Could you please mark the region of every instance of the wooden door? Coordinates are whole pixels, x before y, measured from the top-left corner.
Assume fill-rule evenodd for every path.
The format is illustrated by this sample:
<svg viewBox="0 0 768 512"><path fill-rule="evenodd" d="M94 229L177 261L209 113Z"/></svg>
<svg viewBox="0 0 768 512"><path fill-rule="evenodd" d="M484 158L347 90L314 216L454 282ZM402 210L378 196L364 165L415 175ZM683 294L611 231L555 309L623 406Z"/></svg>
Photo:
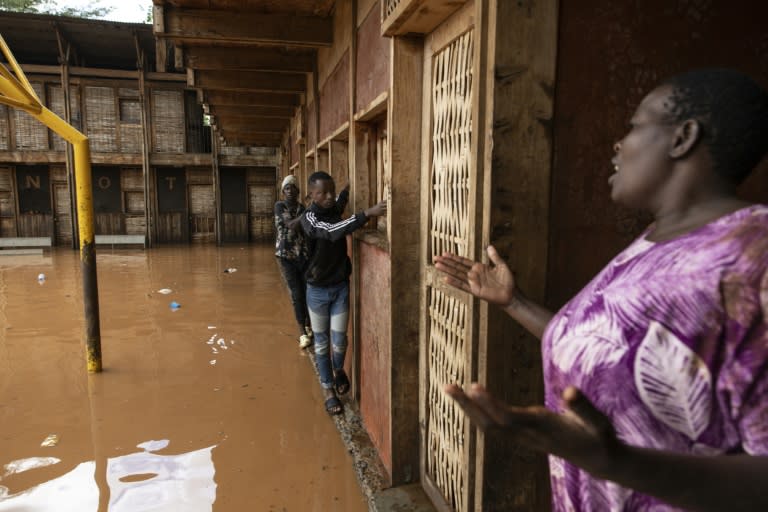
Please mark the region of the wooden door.
<svg viewBox="0 0 768 512"><path fill-rule="evenodd" d="M275 235L274 228L274 216L275 186L253 185L249 185L248 189L249 207L249 217L250 235L251 241L268 241L273 240Z"/></svg>
<svg viewBox="0 0 768 512"><path fill-rule="evenodd" d="M185 169L171 168L157 168L155 172L156 180L157 216L155 220L157 232L157 243L189 243L189 225L187 177Z"/></svg>
<svg viewBox="0 0 768 512"><path fill-rule="evenodd" d="M18 237L53 237L53 214L51 196L50 175L48 166L34 166L18 165L16 169L16 182L18 202Z"/></svg>
<svg viewBox="0 0 768 512"><path fill-rule="evenodd" d="M475 213L477 202L477 163L473 156L476 152L477 112L476 71L474 19L474 1L465 5L425 38L422 168L422 259L424 280L421 291L420 422L423 427L421 442L421 472L423 487L438 509L462 512L473 510L475 439L469 422L461 411L443 391L444 384L453 383L465 386L476 378L477 310L470 295L445 285L432 264L433 256L448 252L471 258L476 258L475 236L481 229Z"/></svg>
<svg viewBox="0 0 768 512"><path fill-rule="evenodd" d="M215 205L213 185L203 184L190 184L188 192L189 194L189 231L192 242L209 243L215 243L215 225L216 221L215 212Z"/></svg>
<svg viewBox="0 0 768 512"><path fill-rule="evenodd" d="M54 218L54 228L56 244L66 246L72 244L73 238L71 211L71 200L67 183L57 182L53 182Z"/></svg>

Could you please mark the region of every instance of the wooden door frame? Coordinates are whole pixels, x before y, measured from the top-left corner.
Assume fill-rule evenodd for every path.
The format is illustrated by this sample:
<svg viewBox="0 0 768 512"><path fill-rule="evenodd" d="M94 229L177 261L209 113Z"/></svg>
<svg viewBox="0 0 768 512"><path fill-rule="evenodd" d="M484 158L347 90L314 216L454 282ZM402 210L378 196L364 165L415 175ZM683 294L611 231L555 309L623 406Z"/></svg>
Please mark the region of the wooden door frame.
<svg viewBox="0 0 768 512"><path fill-rule="evenodd" d="M472 113L472 135L470 143L470 187L467 208L470 213L467 241L469 258L476 259L480 257L478 243L480 239L482 224L481 194L483 190L483 133L486 123L484 112L484 97L487 93L485 75L483 67L485 46L482 42L484 28L481 24L484 2L480 0L470 0L461 9L454 13L425 38L424 53L422 127L421 238L422 283L420 289L419 419L421 424L420 459L422 486L438 510L448 512L453 511L427 472L427 407L429 379L428 371L429 323L427 287L429 287L461 300L467 305L467 344L465 348L467 360L467 382L477 381L478 369L478 340L480 308L477 301L467 293L459 291L444 284L431 262L430 252L431 194L432 135L433 121L432 96L433 58L435 54L469 31L474 30L473 52ZM467 419L464 426L465 451L464 456L467 465L464 509L468 511L475 509L476 499L476 430Z"/></svg>

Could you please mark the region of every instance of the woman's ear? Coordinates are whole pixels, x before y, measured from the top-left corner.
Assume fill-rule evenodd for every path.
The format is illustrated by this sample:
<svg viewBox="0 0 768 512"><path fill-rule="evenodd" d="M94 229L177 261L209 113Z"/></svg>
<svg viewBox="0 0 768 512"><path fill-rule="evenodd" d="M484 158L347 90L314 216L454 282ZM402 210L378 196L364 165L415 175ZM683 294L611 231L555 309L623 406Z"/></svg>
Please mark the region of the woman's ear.
<svg viewBox="0 0 768 512"><path fill-rule="evenodd" d="M677 127L674 133L673 145L669 153L670 158L682 158L690 154L694 149L702 136L702 128L700 122L694 119L689 119Z"/></svg>

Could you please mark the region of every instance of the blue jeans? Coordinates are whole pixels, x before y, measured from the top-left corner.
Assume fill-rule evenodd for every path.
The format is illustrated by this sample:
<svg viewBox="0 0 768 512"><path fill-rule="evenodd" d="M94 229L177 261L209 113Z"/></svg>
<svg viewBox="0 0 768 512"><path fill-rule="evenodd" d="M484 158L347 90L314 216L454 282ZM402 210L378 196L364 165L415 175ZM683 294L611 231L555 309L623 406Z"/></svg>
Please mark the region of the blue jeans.
<svg viewBox="0 0 768 512"><path fill-rule="evenodd" d="M308 284L306 297L312 329L314 333L314 345L317 367L320 377L322 387L326 389L333 388L334 381L333 370L343 369L347 346L347 332L349 304L349 282L344 282L326 287L317 287ZM330 347L332 354L328 354Z"/></svg>

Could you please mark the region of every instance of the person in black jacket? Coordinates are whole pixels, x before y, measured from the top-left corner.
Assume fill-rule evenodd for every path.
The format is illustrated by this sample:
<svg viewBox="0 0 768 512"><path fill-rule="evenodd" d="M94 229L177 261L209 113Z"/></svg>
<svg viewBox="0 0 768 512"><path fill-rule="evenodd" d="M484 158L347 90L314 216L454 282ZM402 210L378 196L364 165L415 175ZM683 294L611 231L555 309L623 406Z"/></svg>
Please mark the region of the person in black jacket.
<svg viewBox="0 0 768 512"><path fill-rule="evenodd" d="M274 208L274 216L276 231L276 256L282 276L289 291L296 321L299 329L299 345L302 349L308 347L312 342L306 300L306 284L304 274L307 257L307 244L301 229L300 217L305 211L305 206L298 201L299 193L296 177L292 175L287 175L282 182L281 189L285 200L275 202Z"/></svg>
<svg viewBox="0 0 768 512"><path fill-rule="evenodd" d="M349 277L351 273L351 263L347 254L346 236L364 225L369 218L384 215L387 208L385 200L342 221L342 214L349 199L349 186L345 187L337 198L335 194L335 184L333 178L325 172L319 171L310 175L308 182L309 193L312 203L300 220L307 239L309 258L305 273L307 284L307 302L313 333L317 367L324 392L326 411L333 416L342 413L342 405L336 394L342 395L349 391L350 384L343 368L347 345L347 332L349 304Z"/></svg>

